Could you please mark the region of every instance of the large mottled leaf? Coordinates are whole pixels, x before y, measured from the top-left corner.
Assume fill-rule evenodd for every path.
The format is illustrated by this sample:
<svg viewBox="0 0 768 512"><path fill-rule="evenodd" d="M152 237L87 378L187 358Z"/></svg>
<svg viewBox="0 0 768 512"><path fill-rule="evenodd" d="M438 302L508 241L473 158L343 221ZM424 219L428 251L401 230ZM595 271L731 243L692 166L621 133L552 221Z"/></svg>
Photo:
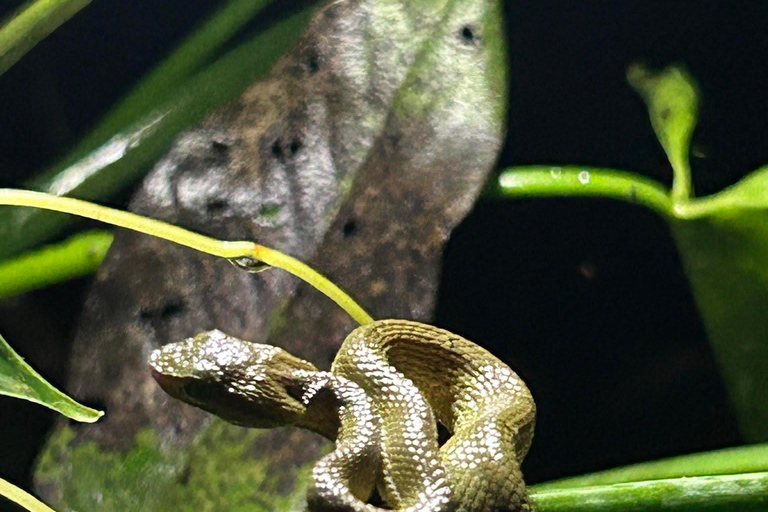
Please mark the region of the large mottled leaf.
<svg viewBox="0 0 768 512"><path fill-rule="evenodd" d="M132 203L134 210L226 239L252 239L311 262L349 292L376 316L428 319L433 311L443 247L450 232L471 207L494 163L503 138L506 94L506 67L501 6L499 0L344 0L331 2L315 16L295 48L284 57L265 80L254 85L234 104L209 116L199 127L181 136L143 184ZM242 510L294 510L295 497L302 496L307 468L318 458L323 444L310 434L296 431L255 434L219 422L162 394L149 376L145 357L156 347L215 327L244 339L278 344L325 366L354 323L318 293L275 269L254 276L188 250L141 236L119 233L86 303L72 358L71 388L107 405L108 419L94 428L62 427L54 435L35 476L39 492L60 508L81 510L162 510ZM108 500L102 496L119 481L120 492ZM141 468L127 463L140 447ZM203 448L206 438L215 449Z"/></svg>
<svg viewBox="0 0 768 512"><path fill-rule="evenodd" d="M675 238L703 320L746 439L754 442L768 440L768 317L765 313L768 309L768 168L759 169L728 189L708 197L694 198L688 161L691 137L697 120L698 98L695 85L689 75L677 66L655 73L640 67L632 67L629 74L630 81L646 101L654 129L672 164L675 174L675 182L671 193L646 178L619 171L571 166L564 167L544 166L509 169L501 174L490 194L508 197L524 197L557 195L610 197L642 204L661 214L668 222Z"/></svg>
<svg viewBox="0 0 768 512"><path fill-rule="evenodd" d="M0 335L0 394L34 402L54 410L74 420L91 423L98 420L104 413L83 406L51 385L17 354Z"/></svg>

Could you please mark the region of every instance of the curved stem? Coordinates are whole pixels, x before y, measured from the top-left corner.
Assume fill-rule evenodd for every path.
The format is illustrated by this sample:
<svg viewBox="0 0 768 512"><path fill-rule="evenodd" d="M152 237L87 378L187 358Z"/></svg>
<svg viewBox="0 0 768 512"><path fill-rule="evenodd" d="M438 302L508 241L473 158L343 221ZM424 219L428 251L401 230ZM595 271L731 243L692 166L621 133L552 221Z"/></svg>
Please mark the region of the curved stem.
<svg viewBox="0 0 768 512"><path fill-rule="evenodd" d="M273 249L247 241L223 241L187 230L161 221L71 198L56 196L44 193L12 189L0 189L0 204L7 205L33 207L76 215L161 238L208 254L232 260L250 259L252 264L259 262L282 269L300 278L316 288L335 302L359 323L364 324L372 322L373 318L346 293L321 274L302 262Z"/></svg>
<svg viewBox="0 0 768 512"><path fill-rule="evenodd" d="M611 169L576 166L521 166L507 169L500 174L488 192L488 196L502 198L525 197L552 197L589 196L610 198L643 205L666 217L672 215L672 202L666 189L654 181L644 177L627 172Z"/></svg>
<svg viewBox="0 0 768 512"><path fill-rule="evenodd" d="M0 496L4 496L11 501L32 512L55 512L55 511L30 494L0 478Z"/></svg>

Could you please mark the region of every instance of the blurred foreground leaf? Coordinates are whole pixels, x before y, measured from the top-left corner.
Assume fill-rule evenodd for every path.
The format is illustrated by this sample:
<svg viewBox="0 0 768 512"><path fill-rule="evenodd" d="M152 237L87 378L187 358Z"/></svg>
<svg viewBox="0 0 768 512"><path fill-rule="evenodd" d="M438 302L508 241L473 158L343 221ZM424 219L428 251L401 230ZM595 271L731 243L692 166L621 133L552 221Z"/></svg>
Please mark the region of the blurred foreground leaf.
<svg viewBox="0 0 768 512"><path fill-rule="evenodd" d="M13 350L0 335L0 394L34 402L54 410L74 420L89 423L95 422L102 416L103 412L91 409L80 404L56 389L47 382L18 355Z"/></svg>
<svg viewBox="0 0 768 512"><path fill-rule="evenodd" d="M32 512L55 512L51 508L44 504L28 493L4 480L0 478L0 496L4 496L11 501Z"/></svg>
<svg viewBox="0 0 768 512"><path fill-rule="evenodd" d="M680 68L672 67L657 73L635 66L630 69L629 80L647 102L653 127L672 164L675 174L675 182L671 193L646 178L625 172L574 166L565 167L545 166L512 168L502 173L489 192L492 197L603 196L641 204L652 209L667 219L676 241L714 352L718 361L744 436L750 442L768 441L768 284L768 167L757 170L732 187L712 196L693 199L688 159L691 136L695 126L698 107L697 89L689 75Z"/></svg>
<svg viewBox="0 0 768 512"><path fill-rule="evenodd" d="M92 273L99 267L112 242L114 236L111 232L94 230L78 234L60 243L44 247L0 263L0 299L16 295Z"/></svg>
<svg viewBox="0 0 768 512"><path fill-rule="evenodd" d="M248 19L266 5L264 1L250 3L243 0L234 0L183 45L117 106L58 166L26 184L28 188L58 195L76 195L81 198L93 200L107 198L143 176L166 150L178 133L200 121L209 111L236 98L251 84L267 73L274 63L295 40L308 20L313 9L308 7L277 21L197 73L192 73ZM3 209L0 213L0 258L4 258L49 239L71 223L72 219L66 216L33 210Z"/></svg>
<svg viewBox="0 0 768 512"><path fill-rule="evenodd" d="M91 0L37 0L29 2L23 6L0 27L0 76L4 73L27 53L34 46L80 10L91 2Z"/></svg>

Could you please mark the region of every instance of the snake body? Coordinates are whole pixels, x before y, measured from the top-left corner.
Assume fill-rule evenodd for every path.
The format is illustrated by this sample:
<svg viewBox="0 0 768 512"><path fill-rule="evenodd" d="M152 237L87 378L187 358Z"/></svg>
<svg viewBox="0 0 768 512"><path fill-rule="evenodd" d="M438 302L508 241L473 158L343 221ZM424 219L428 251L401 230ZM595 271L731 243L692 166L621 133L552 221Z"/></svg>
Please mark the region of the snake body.
<svg viewBox="0 0 768 512"><path fill-rule="evenodd" d="M527 386L508 366L474 343L440 328L404 320L385 320L359 327L346 338L328 373L274 346L244 342L214 330L180 343L170 344L153 353L150 361L155 379L169 394L237 424L254 427L297 425L317 432L337 442L335 449L316 464L308 497L309 511L379 512L385 510L367 503L375 487L392 510L414 512L512 512L533 510L519 467L532 441L536 407ZM437 425L439 421L453 435L440 447L438 443Z"/></svg>

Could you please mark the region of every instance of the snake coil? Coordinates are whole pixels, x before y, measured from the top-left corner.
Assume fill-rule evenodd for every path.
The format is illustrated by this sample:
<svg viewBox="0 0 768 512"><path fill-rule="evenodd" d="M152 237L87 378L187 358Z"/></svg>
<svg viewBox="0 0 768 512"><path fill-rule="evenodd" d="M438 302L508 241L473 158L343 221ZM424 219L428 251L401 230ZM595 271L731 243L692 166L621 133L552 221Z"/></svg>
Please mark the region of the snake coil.
<svg viewBox="0 0 768 512"><path fill-rule="evenodd" d="M515 372L483 348L459 336L432 326L404 320L385 320L359 327L346 338L328 372L318 370L311 364L273 346L242 341L214 330L183 342L168 345L153 353L150 361L155 379L167 393L237 424L254 427L296 425L315 431L336 442L336 448L316 464L307 500L310 512L376 512L384 510L366 503L376 488L391 510L414 512L512 512L533 510L519 467L531 444L535 419L535 404L527 387ZM437 422L445 426L452 435L441 447L438 443Z"/></svg>

